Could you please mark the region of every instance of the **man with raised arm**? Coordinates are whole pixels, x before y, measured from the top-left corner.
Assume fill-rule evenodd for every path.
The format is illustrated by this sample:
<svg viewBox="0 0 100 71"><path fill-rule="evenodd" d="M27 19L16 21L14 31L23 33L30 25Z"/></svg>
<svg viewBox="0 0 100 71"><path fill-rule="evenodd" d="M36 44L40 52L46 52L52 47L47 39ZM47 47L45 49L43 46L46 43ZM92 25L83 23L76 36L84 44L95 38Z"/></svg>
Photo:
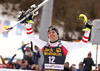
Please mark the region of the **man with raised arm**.
<svg viewBox="0 0 100 71"><path fill-rule="evenodd" d="M68 55L67 55L70 50L72 50L80 48L84 46L86 45L84 44L86 44L88 40L91 27L87 22L85 26L86 26L84 30L84 34L82 40L79 42L66 42L68 41L63 42L60 40L59 39L59 33L57 29L55 27L51 26L49 27L47 31L49 40L50 41L46 42L34 36L32 28L32 24L35 22L32 21L32 17L31 17L27 20L29 21L25 20L23 22L27 21L29 23L27 24L26 25L26 30L28 38L37 46L42 50L44 57L44 62L43 67L45 71L63 71L64 67L64 63L66 55L68 58Z"/></svg>

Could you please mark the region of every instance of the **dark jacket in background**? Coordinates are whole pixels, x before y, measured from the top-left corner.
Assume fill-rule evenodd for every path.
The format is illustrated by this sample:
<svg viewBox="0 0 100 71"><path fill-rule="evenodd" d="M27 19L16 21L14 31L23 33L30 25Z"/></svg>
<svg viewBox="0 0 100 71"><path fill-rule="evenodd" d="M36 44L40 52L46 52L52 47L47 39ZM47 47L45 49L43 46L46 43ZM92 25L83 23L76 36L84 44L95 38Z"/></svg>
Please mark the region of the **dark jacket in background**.
<svg viewBox="0 0 100 71"><path fill-rule="evenodd" d="M94 62L92 58L84 58L83 63L84 65L85 63L84 70L85 71L92 71L92 66L95 66Z"/></svg>
<svg viewBox="0 0 100 71"><path fill-rule="evenodd" d="M25 44L21 47L22 49L22 51L24 55L23 54L23 59L28 61L28 64L31 65L32 65L34 60L32 59L34 59L32 54L32 57L30 57L27 55L25 55L26 50L23 49L25 48L27 44ZM31 41L31 48L30 48L33 53L33 45Z"/></svg>
<svg viewBox="0 0 100 71"><path fill-rule="evenodd" d="M40 58L40 54L38 50L37 54L35 51L34 54L34 64L38 64L38 58Z"/></svg>
<svg viewBox="0 0 100 71"><path fill-rule="evenodd" d="M27 55L25 55L26 50L24 50L24 47L28 44L24 44L21 48L22 48L23 55L24 53L23 59L28 61L28 64L32 65L33 64L38 64L38 58L40 58L40 54L38 50L38 52L34 52L33 49L33 43L31 41L31 50L33 53L32 57L30 57Z"/></svg>

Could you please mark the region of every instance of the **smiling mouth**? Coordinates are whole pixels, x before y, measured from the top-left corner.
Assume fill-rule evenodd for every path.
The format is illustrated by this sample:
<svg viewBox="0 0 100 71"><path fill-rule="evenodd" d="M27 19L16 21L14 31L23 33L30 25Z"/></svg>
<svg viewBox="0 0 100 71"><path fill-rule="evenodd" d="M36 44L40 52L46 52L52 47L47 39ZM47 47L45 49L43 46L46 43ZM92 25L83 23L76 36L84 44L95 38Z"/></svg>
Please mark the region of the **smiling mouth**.
<svg viewBox="0 0 100 71"><path fill-rule="evenodd" d="M50 38L54 38L54 36L50 36Z"/></svg>

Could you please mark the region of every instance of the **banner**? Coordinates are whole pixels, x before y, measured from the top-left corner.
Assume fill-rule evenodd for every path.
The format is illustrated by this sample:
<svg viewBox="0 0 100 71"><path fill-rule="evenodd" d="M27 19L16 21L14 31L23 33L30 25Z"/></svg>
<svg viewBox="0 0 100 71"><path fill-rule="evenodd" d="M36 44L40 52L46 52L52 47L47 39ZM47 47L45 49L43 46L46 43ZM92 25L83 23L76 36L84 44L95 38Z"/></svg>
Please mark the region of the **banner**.
<svg viewBox="0 0 100 71"><path fill-rule="evenodd" d="M22 35L22 30L23 28L21 24L20 23L17 25L16 34L18 35Z"/></svg>
<svg viewBox="0 0 100 71"><path fill-rule="evenodd" d="M8 27L9 29L10 23L9 21L8 21L4 21L4 32ZM8 33L7 33L2 36L7 37L8 37Z"/></svg>

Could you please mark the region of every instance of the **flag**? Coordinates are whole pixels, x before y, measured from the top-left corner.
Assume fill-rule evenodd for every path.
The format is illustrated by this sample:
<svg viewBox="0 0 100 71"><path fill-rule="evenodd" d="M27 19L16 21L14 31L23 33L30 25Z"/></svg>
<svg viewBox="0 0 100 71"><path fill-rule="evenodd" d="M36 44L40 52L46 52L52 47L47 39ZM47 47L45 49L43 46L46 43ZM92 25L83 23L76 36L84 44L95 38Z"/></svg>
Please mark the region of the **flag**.
<svg viewBox="0 0 100 71"><path fill-rule="evenodd" d="M23 28L21 24L20 23L17 25L16 34L18 35L22 35L22 30Z"/></svg>
<svg viewBox="0 0 100 71"><path fill-rule="evenodd" d="M4 30L4 22L0 20L0 35Z"/></svg>
<svg viewBox="0 0 100 71"><path fill-rule="evenodd" d="M24 41L22 41L22 46L21 47L24 45ZM19 51L20 49L22 48L18 48ZM24 48L25 48L25 47L24 46Z"/></svg>
<svg viewBox="0 0 100 71"><path fill-rule="evenodd" d="M4 21L4 32L8 27L9 29L10 23L9 21L8 21ZM7 37L8 37L8 33L7 33L2 36Z"/></svg>

